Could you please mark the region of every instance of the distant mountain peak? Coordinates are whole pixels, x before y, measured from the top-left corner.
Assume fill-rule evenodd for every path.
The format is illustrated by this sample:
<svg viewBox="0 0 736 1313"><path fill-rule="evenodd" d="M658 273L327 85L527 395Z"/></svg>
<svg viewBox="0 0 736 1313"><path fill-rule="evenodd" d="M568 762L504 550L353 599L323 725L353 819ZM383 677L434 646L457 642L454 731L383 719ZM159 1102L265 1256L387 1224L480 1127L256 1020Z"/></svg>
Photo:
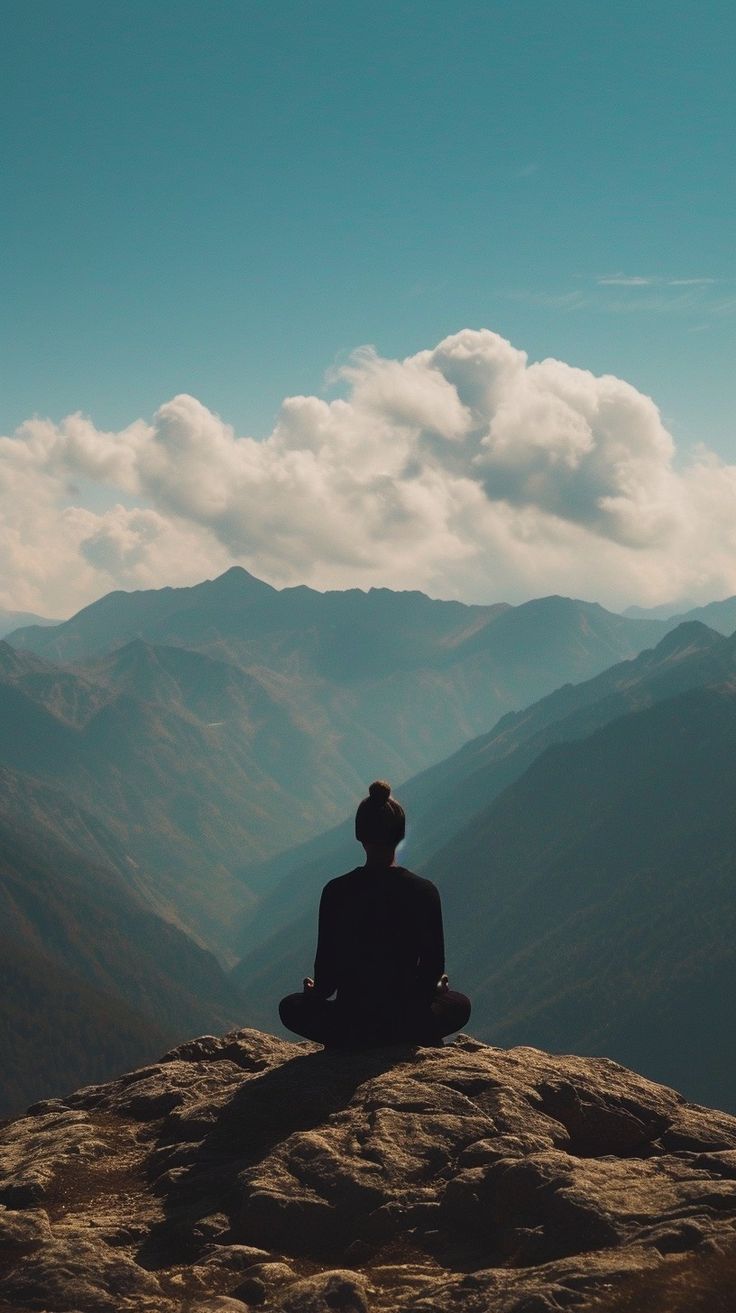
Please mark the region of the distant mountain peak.
<svg viewBox="0 0 736 1313"><path fill-rule="evenodd" d="M654 651L659 659L680 655L684 655L698 650L705 651L724 641L722 635L701 622L696 620L682 622L664 636L655 647Z"/></svg>
<svg viewBox="0 0 736 1313"><path fill-rule="evenodd" d="M272 593L276 591L271 585L251 574L243 566L233 565L220 575L195 586L197 590L205 591L210 594L230 594L234 596L251 595L255 593Z"/></svg>
<svg viewBox="0 0 736 1313"><path fill-rule="evenodd" d="M544 614L548 613L555 614L566 612L594 612L602 614L611 614L599 603L557 594L551 594L538 598L534 598L521 604L515 609Z"/></svg>

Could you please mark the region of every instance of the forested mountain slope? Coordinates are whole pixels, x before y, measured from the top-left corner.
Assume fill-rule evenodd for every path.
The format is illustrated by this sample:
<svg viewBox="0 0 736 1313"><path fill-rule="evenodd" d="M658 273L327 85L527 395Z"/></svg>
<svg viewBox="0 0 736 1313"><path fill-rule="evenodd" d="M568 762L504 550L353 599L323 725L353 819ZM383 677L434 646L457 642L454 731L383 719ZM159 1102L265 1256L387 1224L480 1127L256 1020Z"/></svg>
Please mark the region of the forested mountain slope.
<svg viewBox="0 0 736 1313"><path fill-rule="evenodd" d="M736 677L733 640L711 638L704 629L686 626L638 664L638 679L625 686L622 670L605 682L607 696L586 706L587 690L579 690L577 708L561 719L553 746L546 730L525 743L519 722L512 718L501 733L517 733L522 768L531 743L532 760L493 795L494 774L509 772L509 761L493 759L493 742L475 745L490 785L488 803L456 827L450 840L413 865L438 883L443 893L451 977L474 998L473 1028L489 1042L534 1044L560 1050L606 1054L725 1106L735 1106L736 1067L724 1052L722 1038L736 982L732 945L736 934L735 866L736 822L732 801L736 780ZM249 1000L249 1017L272 1020L275 1003L309 969L314 948L318 888L335 871L316 857L302 869L305 911L287 920L285 908L300 901L298 867L270 904L276 928L252 949L235 973ZM400 791L404 801L420 797L425 778ZM551 707L540 705L528 718L543 728ZM432 796L436 810L442 810L442 778ZM341 868L360 862L356 846ZM443 799L450 800L449 762ZM642 709L624 714L627 702Z"/></svg>
<svg viewBox="0 0 736 1313"><path fill-rule="evenodd" d="M402 858L408 865L419 866L507 787L552 743L581 738L626 712L646 706L691 687L702 687L736 676L736 640L726 639L698 623L687 623L662 638L656 648L614 666L593 679L576 685L567 685L520 712L505 715L490 732L466 743L458 752L402 785L399 793L408 813L407 841L402 848ZM259 972L270 950L279 961L283 950L270 940L275 931L286 930L284 948L290 942L293 971L313 936L314 906L327 873L348 868L360 860L360 850L355 843L351 818L338 827L245 873L250 885L267 890L255 911L243 925L240 941L245 959L254 951ZM306 918L300 933L290 924L302 913ZM246 980L250 965L241 966L238 974Z"/></svg>
<svg viewBox="0 0 736 1313"><path fill-rule="evenodd" d="M109 594L60 626L18 630L0 652L0 763L49 781L99 818L133 861L153 907L232 963L241 926L247 922L265 886L248 880L257 864L338 822L377 774L401 780L422 770L493 724L501 713L524 705L566 680L584 678L637 651L666 629L660 622L629 620L591 604L553 596L518 606L471 606L386 590L319 593L307 588L276 590L236 568L192 588Z"/></svg>
<svg viewBox="0 0 736 1313"><path fill-rule="evenodd" d="M17 1113L38 1099L58 1094L77 1082L88 1083L109 1078L133 1065L153 1060L162 1050L170 1033L131 1007L119 995L108 993L92 985L80 975L40 949L2 934L0 938L0 1119Z"/></svg>
<svg viewBox="0 0 736 1313"><path fill-rule="evenodd" d="M725 1106L736 1107L736 1060L723 1038L729 1026L735 990L736 879L736 684L693 690L613 722L583 741L550 747L527 772L423 867L442 887L454 975L474 996L474 1023L479 1033L498 1044L524 1043L612 1056Z"/></svg>
<svg viewBox="0 0 736 1313"><path fill-rule="evenodd" d="M19 773L0 768L0 915L2 946L0 962L0 1108L17 1107L20 1102L63 1088L68 1081L108 1076L124 1063L147 1061L161 1046L195 1030L219 1029L242 1018L242 1000L213 957L152 911L136 891L133 871L126 878L126 864L114 840L97 821L47 785Z"/></svg>

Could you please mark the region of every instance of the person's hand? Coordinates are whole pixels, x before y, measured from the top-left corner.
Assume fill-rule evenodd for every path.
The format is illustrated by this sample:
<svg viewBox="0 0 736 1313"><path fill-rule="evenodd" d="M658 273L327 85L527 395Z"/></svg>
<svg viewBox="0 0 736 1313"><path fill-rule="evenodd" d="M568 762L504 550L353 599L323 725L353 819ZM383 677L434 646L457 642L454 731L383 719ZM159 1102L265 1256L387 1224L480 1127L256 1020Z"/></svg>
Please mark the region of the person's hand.
<svg viewBox="0 0 736 1313"><path fill-rule="evenodd" d="M437 987L440 992L447 992L449 988L449 979L447 974L443 974L440 979Z"/></svg>
<svg viewBox="0 0 736 1313"><path fill-rule="evenodd" d="M315 985L313 979L309 977L305 977L303 981L303 985L304 993L314 989Z"/></svg>

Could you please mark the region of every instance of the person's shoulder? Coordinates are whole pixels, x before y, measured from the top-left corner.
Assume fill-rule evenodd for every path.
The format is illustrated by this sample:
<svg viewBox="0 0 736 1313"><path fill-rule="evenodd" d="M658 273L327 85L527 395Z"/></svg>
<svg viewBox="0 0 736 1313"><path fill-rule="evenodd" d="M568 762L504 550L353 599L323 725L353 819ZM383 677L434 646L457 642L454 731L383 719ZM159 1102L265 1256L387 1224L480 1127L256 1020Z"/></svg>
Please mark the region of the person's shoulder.
<svg viewBox="0 0 736 1313"><path fill-rule="evenodd" d="M430 880L417 874L404 866L397 869L401 879L408 885L422 891L427 893L438 894L439 892L435 884Z"/></svg>
<svg viewBox="0 0 736 1313"><path fill-rule="evenodd" d="M354 881L362 868L355 868L350 871L345 873L330 880L323 888L323 896L336 893L350 886Z"/></svg>

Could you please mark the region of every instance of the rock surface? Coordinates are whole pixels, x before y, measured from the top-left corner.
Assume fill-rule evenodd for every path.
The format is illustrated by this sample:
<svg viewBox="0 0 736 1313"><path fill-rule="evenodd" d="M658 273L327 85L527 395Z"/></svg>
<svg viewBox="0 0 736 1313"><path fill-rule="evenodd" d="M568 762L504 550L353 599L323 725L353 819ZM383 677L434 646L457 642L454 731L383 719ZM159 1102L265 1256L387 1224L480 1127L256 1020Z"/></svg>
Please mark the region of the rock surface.
<svg viewBox="0 0 736 1313"><path fill-rule="evenodd" d="M424 1313L527 1313L614 1308L619 1292L692 1256L700 1262L736 1250L736 1118L686 1103L679 1095L604 1059L551 1056L531 1048L495 1049L463 1036L442 1049L397 1048L339 1055L243 1029L222 1037L203 1036L170 1052L158 1063L60 1099L40 1102L0 1130L0 1313L29 1309L65 1313L247 1313L372 1313L379 1310Z"/></svg>

